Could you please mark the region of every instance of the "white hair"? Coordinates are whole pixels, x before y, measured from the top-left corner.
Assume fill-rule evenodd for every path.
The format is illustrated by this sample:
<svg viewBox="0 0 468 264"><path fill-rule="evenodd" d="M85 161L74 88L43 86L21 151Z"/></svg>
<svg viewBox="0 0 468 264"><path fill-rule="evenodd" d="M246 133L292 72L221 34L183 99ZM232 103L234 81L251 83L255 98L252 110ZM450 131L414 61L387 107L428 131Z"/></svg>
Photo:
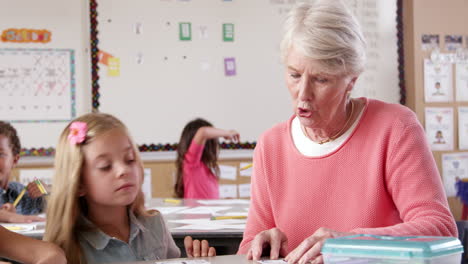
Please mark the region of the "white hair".
<svg viewBox="0 0 468 264"><path fill-rule="evenodd" d="M359 24L356 19L342 2L338 0L315 0L310 3L304 3L296 5L289 13L284 25L284 32L283 39L281 43L281 54L283 62L285 62L289 52L293 48L307 57L311 59L316 60L324 67L324 71L331 73L353 73L357 74L363 72L366 61L366 43Z"/></svg>

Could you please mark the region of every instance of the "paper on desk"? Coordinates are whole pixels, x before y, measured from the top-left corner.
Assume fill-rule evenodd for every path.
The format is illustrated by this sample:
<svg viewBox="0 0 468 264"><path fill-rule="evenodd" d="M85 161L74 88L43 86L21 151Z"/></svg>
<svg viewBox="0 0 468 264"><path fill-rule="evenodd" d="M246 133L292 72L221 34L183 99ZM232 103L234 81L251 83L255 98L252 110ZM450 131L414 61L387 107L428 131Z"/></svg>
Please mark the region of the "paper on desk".
<svg viewBox="0 0 468 264"><path fill-rule="evenodd" d="M171 214L178 211L187 209L189 207L183 206L177 206L175 207L152 207L147 209L152 210L158 210L161 214L165 215L167 214Z"/></svg>
<svg viewBox="0 0 468 264"><path fill-rule="evenodd" d="M215 216L248 216L248 212L228 212L226 213L219 214L219 213L212 215Z"/></svg>
<svg viewBox="0 0 468 264"><path fill-rule="evenodd" d="M249 200L237 199L225 199L221 200L197 200L198 203L205 205L223 205L240 204L244 204L249 205L250 203L250 201Z"/></svg>
<svg viewBox="0 0 468 264"><path fill-rule="evenodd" d="M43 222L35 222L31 223L24 223L20 224L14 223L4 223L0 224L2 226L8 230L19 233L27 232L35 230L39 228L43 228L45 227L45 223Z"/></svg>
<svg viewBox="0 0 468 264"><path fill-rule="evenodd" d="M177 212L177 214L213 214L219 212L217 211L227 210L231 208L232 207L228 207L202 206L197 206L199 207L195 207Z"/></svg>
<svg viewBox="0 0 468 264"><path fill-rule="evenodd" d="M173 261L160 261L154 263L156 264L208 264L212 263L205 260L175 260Z"/></svg>

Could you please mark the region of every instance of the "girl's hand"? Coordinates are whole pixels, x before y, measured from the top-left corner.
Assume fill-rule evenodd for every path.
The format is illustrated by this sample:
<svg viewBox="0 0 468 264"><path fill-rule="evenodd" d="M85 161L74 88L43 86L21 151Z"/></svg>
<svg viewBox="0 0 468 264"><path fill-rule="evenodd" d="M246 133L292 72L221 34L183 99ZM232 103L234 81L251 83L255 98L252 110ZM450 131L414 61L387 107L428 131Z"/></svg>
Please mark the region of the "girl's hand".
<svg viewBox="0 0 468 264"><path fill-rule="evenodd" d="M236 143L240 141L240 135L237 131L233 130L228 130L227 132L226 130L226 134L223 138L227 140L229 140L233 142L237 142Z"/></svg>
<svg viewBox="0 0 468 264"><path fill-rule="evenodd" d="M322 247L324 243L326 238L333 238L342 236L351 235L351 233L344 233L321 227L314 234L307 238L295 249L286 256L285 259L288 263L299 263L301 264L306 263L323 264L323 258L320 252Z"/></svg>
<svg viewBox="0 0 468 264"><path fill-rule="evenodd" d="M62 249L54 244L50 243L48 243L44 246L46 247L45 249L41 251L40 256L39 255L35 264L46 264L51 263L62 264L66 264L67 262L65 255Z"/></svg>
<svg viewBox="0 0 468 264"><path fill-rule="evenodd" d="M201 242L198 240L193 240L191 236L186 236L184 240L184 244L186 252L187 257L209 257L216 256L216 251L214 247L209 247L209 244L207 240L202 240Z"/></svg>
<svg viewBox="0 0 468 264"><path fill-rule="evenodd" d="M5 210L11 213L16 213L16 210L12 203L6 203L1 206L1 210Z"/></svg>

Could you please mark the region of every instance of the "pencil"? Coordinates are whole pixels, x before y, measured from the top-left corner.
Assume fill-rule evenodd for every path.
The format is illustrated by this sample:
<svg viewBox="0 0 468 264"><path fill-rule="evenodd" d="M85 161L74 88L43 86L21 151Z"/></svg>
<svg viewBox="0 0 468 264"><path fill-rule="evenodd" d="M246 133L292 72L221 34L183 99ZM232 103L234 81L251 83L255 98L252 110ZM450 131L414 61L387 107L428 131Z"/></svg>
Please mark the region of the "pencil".
<svg viewBox="0 0 468 264"><path fill-rule="evenodd" d="M234 219L245 219L248 217L246 216L238 215L236 216L216 216L216 217L214 216L209 219L213 220L217 220Z"/></svg>
<svg viewBox="0 0 468 264"><path fill-rule="evenodd" d="M14 206L15 208L20 201L24 195L26 191L26 187L24 187L22 191L20 193L16 199L13 204L13 208Z"/></svg>
<svg viewBox="0 0 468 264"><path fill-rule="evenodd" d="M253 163L251 163L245 166L240 168L240 170L245 170L251 168L253 165Z"/></svg>
<svg viewBox="0 0 468 264"><path fill-rule="evenodd" d="M172 199L168 198L163 200L165 201L164 202L168 203L172 203L177 204L181 203L181 200L176 199Z"/></svg>
<svg viewBox="0 0 468 264"><path fill-rule="evenodd" d="M35 178L35 182L37 185L42 194L47 195L48 193L44 186L42 184L40 180L36 179Z"/></svg>

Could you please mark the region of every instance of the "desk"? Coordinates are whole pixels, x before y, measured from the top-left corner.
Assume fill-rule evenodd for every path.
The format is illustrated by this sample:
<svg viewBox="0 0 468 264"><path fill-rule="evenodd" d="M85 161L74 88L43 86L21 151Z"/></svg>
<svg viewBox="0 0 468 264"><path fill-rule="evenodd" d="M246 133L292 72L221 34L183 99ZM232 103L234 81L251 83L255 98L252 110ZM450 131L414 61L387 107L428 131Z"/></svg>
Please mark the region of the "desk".
<svg viewBox="0 0 468 264"><path fill-rule="evenodd" d="M180 227L186 225L184 224L172 222L174 220L183 220L208 218L212 216L212 213L198 214L185 214L171 213L169 214L163 214L172 235L178 247L181 248L182 255L185 256L185 253L183 241L186 236L191 236L195 239L205 239L209 241L210 245L215 247L217 251L217 255L224 255L235 254L242 239L244 228L234 228L213 230L193 229L177 229ZM185 199L179 204L167 203L161 198L155 198L147 202L146 206L148 209L155 208L168 208L177 206L181 206L189 208L194 208L200 206L218 206L231 207L228 209L219 211L218 213L223 214L237 212L242 212L247 213L247 208L250 206L248 200L203 200ZM17 232L24 235L38 239L42 239L44 232L45 225L43 223L35 226L35 229L27 232ZM222 203L215 205L207 205L203 202L218 203L216 202ZM239 203L233 204L227 204L231 201L239 201Z"/></svg>
<svg viewBox="0 0 468 264"><path fill-rule="evenodd" d="M194 258L191 260L205 260L211 263L212 264L251 264L258 263L257 261L247 260L245 255L225 255L223 256L210 257L200 258ZM121 264L136 264L153 263L151 264L157 263L162 261L164 260L159 260L157 261L150 261L132 262L118 263ZM174 261L181 260L179 261L187 260L189 259L180 258L182 259L171 259L167 260L168 263L172 263Z"/></svg>
<svg viewBox="0 0 468 264"><path fill-rule="evenodd" d="M184 257L185 255L183 241L186 236L191 236L196 239L205 239L209 241L210 245L215 247L217 251L217 255L224 255L235 254L243 237L244 228L236 229L205 230L197 229L186 229L182 230L176 228L183 226L184 224L175 223L171 220L194 219L208 218L212 216L211 214L182 214L172 213L163 215L167 222L172 235L177 245L181 250ZM207 206L202 201L191 199L185 199L179 204L164 203L162 198L154 198L148 204L147 208L155 208L181 206L185 206L189 208L193 208L199 206ZM231 207L228 209L219 211L220 214L225 214L235 212L242 212L246 213L249 206L248 200L243 200L239 202L245 201L245 203L235 204L211 205L214 206L220 206ZM230 200L207 200L207 201L216 203L218 201L222 203ZM233 201L240 201L238 200L232 200Z"/></svg>

